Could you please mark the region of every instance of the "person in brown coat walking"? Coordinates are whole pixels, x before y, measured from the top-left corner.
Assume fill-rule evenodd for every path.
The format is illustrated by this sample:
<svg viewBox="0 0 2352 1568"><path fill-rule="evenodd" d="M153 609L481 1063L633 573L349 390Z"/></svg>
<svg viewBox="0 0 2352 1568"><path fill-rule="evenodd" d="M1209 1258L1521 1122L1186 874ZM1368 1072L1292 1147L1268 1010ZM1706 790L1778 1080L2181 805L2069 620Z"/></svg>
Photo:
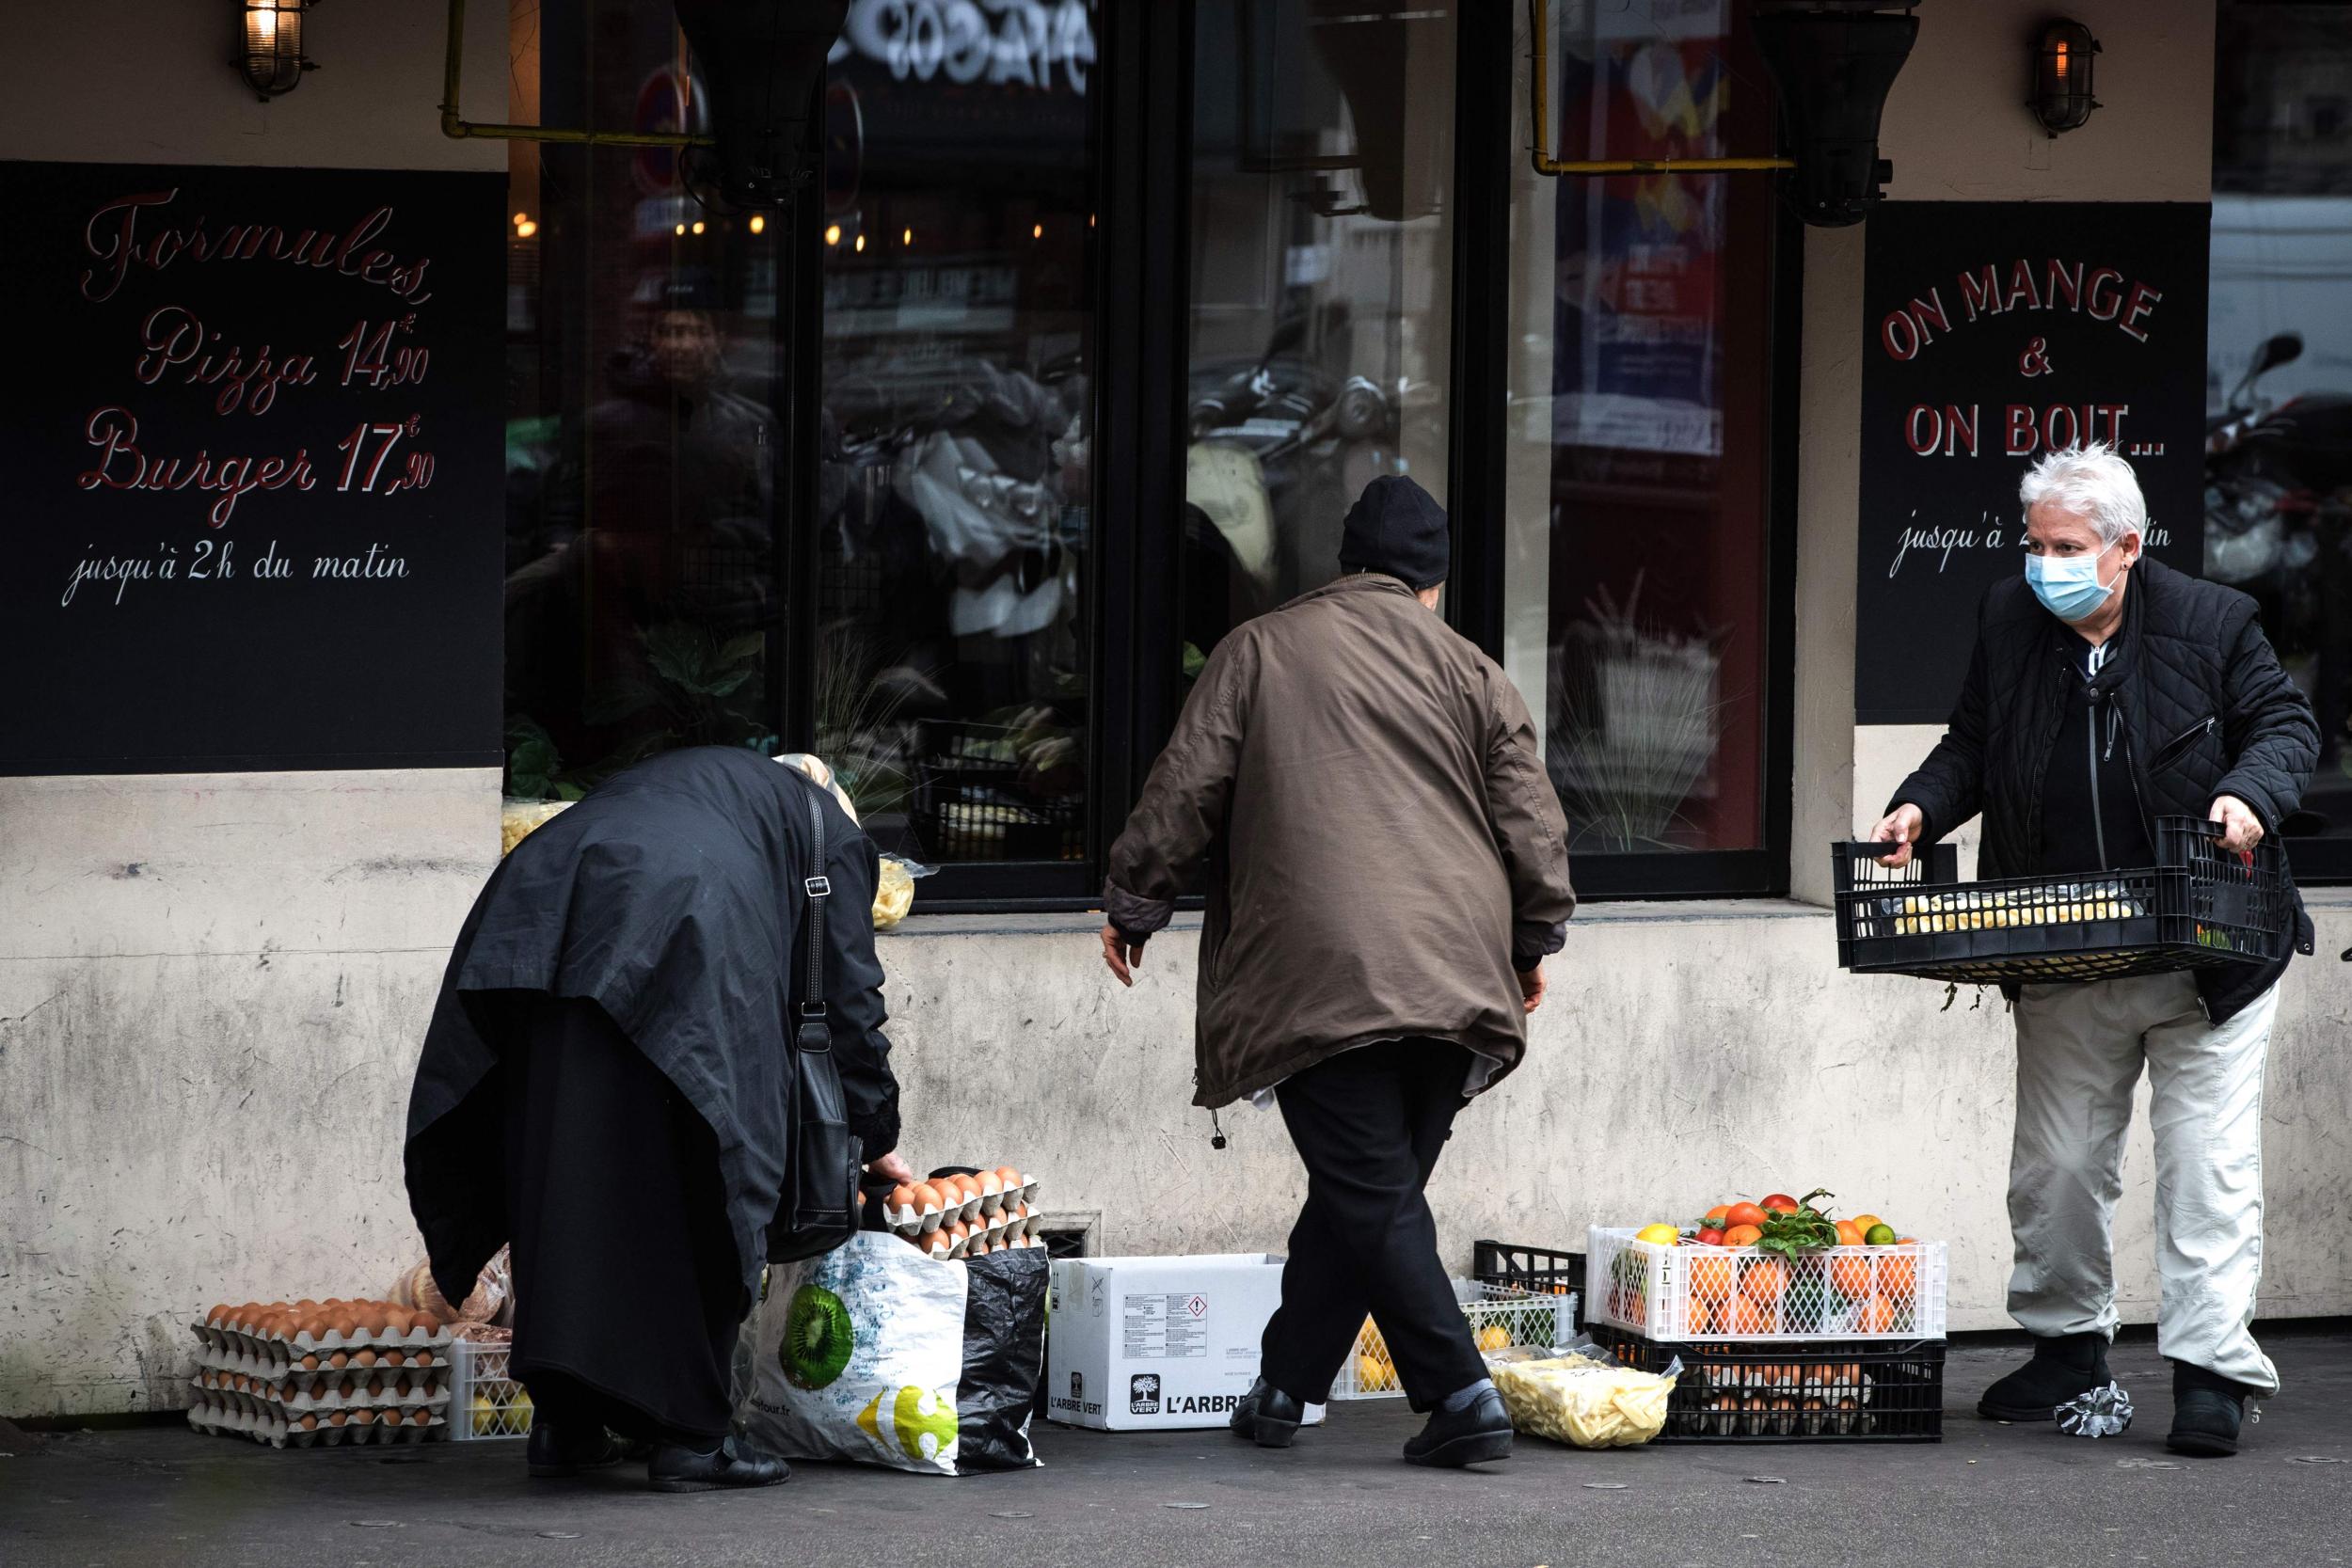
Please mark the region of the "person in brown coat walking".
<svg viewBox="0 0 2352 1568"><path fill-rule="evenodd" d="M1235 629L1215 649L1109 859L1102 943L1107 966L1123 985L1206 862L1207 913L1198 971L1196 1104L1215 1110L1243 1098L1278 1103L1309 1174L1309 1195L1291 1238L1281 1307L1266 1326L1259 1383L1233 1418L1233 1431L1266 1447L1288 1447L1307 1404L1325 1402L1368 1310L1379 1324L1414 1408L1435 1413L1405 1452L1413 1463L1460 1465L1505 1456L1511 1430L1440 1263L1424 1187L1459 1109L1518 1066L1544 985L1542 968L1573 911L1563 815L1538 757L1530 716L1502 671L1435 614L1451 555L1446 514L1413 480L1385 475L1370 484L1345 518L1339 579Z"/></svg>

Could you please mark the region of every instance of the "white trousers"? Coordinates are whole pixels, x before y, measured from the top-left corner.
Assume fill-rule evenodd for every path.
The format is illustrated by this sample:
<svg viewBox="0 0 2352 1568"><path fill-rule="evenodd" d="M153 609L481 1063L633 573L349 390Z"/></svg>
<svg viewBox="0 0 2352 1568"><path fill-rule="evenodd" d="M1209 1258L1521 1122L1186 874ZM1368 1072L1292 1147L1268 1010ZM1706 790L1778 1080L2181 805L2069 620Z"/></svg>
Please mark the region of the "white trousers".
<svg viewBox="0 0 2352 1568"><path fill-rule="evenodd" d="M2017 1105L2009 1202L2016 1251L2008 1307L2021 1326L2041 1337L2096 1332L2111 1338L2117 1326L2111 1229L2135 1087L2145 1063L2150 1075L2155 1166L2155 1236L2160 1285L2160 1353L2269 1394L2278 1391L2278 1374L2250 1334L2264 1246L2261 1132L2265 1056L2279 999L2276 985L2221 1026L2207 1022L2191 974L2178 973L2071 985L2026 986L2016 1007Z"/></svg>

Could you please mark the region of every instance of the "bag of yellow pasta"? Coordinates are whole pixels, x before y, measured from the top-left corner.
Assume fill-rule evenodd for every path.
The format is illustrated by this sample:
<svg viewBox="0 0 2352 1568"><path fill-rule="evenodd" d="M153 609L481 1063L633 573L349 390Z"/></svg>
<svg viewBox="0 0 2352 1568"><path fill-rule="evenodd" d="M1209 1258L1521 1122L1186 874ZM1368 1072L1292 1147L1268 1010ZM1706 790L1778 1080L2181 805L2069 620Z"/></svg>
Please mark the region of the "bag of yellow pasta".
<svg viewBox="0 0 2352 1568"><path fill-rule="evenodd" d="M1566 1350L1549 1353L1504 1353L1488 1358L1488 1369L1516 1430L1586 1449L1637 1446L1652 1440L1662 1431L1679 1367L1678 1361L1663 1374L1646 1373L1611 1360Z"/></svg>

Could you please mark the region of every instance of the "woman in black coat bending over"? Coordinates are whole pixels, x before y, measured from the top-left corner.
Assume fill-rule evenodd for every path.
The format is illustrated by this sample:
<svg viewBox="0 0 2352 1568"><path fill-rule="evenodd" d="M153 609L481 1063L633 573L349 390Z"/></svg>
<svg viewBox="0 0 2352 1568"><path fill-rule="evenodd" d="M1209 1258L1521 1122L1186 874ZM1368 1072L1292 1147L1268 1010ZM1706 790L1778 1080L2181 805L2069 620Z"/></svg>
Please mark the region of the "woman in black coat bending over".
<svg viewBox="0 0 2352 1568"><path fill-rule="evenodd" d="M895 1150L899 1120L870 917L878 853L832 795L795 769L743 750L701 747L662 755L618 775L526 838L490 878L459 935L424 1045L410 1102L405 1161L408 1190L437 1282L451 1300L464 1300L484 1262L511 1241L516 1305L512 1369L532 1396L530 1473L559 1477L623 1456L614 1433L650 1446L649 1479L662 1492L771 1484L788 1478L785 1464L730 1437L733 1345L753 1303L790 1158L789 1097L793 979L804 974L809 880L830 879L826 975L834 1045L851 1127L877 1175L912 1180ZM812 800L826 821L823 864L816 857Z"/></svg>

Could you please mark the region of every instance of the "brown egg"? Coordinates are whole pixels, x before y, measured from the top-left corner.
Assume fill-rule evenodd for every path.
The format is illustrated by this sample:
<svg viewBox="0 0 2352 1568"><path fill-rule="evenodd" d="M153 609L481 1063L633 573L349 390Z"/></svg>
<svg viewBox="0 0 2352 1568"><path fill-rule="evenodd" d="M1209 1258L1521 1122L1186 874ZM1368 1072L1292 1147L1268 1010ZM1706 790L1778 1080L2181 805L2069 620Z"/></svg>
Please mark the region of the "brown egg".
<svg viewBox="0 0 2352 1568"><path fill-rule="evenodd" d="M388 1315L381 1304L372 1303L358 1304L353 1314L355 1322L361 1332L370 1335L381 1334L385 1330Z"/></svg>
<svg viewBox="0 0 2352 1568"><path fill-rule="evenodd" d="M328 1333L339 1336L348 1340L358 1334L358 1322L346 1308L336 1308L327 1319Z"/></svg>
<svg viewBox="0 0 2352 1568"><path fill-rule="evenodd" d="M892 1189L886 1199L886 1206L890 1212L895 1215L913 1206L914 1199L914 1186L910 1183L901 1183Z"/></svg>
<svg viewBox="0 0 2352 1568"><path fill-rule="evenodd" d="M350 1424L363 1427L373 1425L376 1418L375 1411L364 1408L350 1412Z"/></svg>
<svg viewBox="0 0 2352 1568"><path fill-rule="evenodd" d="M421 1367L431 1366L435 1364L435 1355L429 1351L421 1350L415 1353L412 1358L415 1365Z"/></svg>
<svg viewBox="0 0 2352 1568"><path fill-rule="evenodd" d="M917 1246L927 1256L933 1259L944 1259L948 1256L950 1245L948 1231L944 1227L914 1239Z"/></svg>
<svg viewBox="0 0 2352 1568"><path fill-rule="evenodd" d="M936 1186L929 1182L915 1184L914 1190L914 1202L920 1212L927 1214L940 1211L946 1207L944 1196Z"/></svg>
<svg viewBox="0 0 2352 1568"><path fill-rule="evenodd" d="M420 1408L412 1413L409 1424L420 1428L429 1426L432 1418L431 1411L426 1408Z"/></svg>
<svg viewBox="0 0 2352 1568"><path fill-rule="evenodd" d="M321 1304L310 1298L304 1298L292 1304L294 1310L307 1313L319 1307Z"/></svg>
<svg viewBox="0 0 2352 1568"><path fill-rule="evenodd" d="M352 1353L352 1365L364 1368L374 1366L379 1359L378 1352L364 1348Z"/></svg>
<svg viewBox="0 0 2352 1568"><path fill-rule="evenodd" d="M963 1196L963 1201L967 1204L983 1196L979 1177L966 1174L956 1178Z"/></svg>
<svg viewBox="0 0 2352 1568"><path fill-rule="evenodd" d="M303 1431L309 1432L317 1430L319 1423L318 1418L314 1415L305 1415L300 1418L298 1424Z"/></svg>
<svg viewBox="0 0 2352 1568"><path fill-rule="evenodd" d="M382 1360L385 1364L395 1368L403 1366L407 1358L405 1352L398 1350L393 1350L384 1354Z"/></svg>
<svg viewBox="0 0 2352 1568"><path fill-rule="evenodd" d="M995 1173L1002 1186L1009 1189L1024 1185L1021 1173L1017 1168L1007 1165L998 1167Z"/></svg>
<svg viewBox="0 0 2352 1568"><path fill-rule="evenodd" d="M342 1370L349 1364L350 1358L348 1352L335 1351L326 1358L329 1369Z"/></svg>
<svg viewBox="0 0 2352 1568"><path fill-rule="evenodd" d="M217 1327L231 1309L225 1304L214 1306L207 1313L203 1321L208 1327Z"/></svg>
<svg viewBox="0 0 2352 1568"><path fill-rule="evenodd" d="M351 1413L341 1410L328 1412L326 1418L329 1426L339 1428L345 1426L349 1421Z"/></svg>
<svg viewBox="0 0 2352 1568"><path fill-rule="evenodd" d="M982 1198L1001 1196L1003 1184L998 1175L993 1171L983 1171L976 1178Z"/></svg>

